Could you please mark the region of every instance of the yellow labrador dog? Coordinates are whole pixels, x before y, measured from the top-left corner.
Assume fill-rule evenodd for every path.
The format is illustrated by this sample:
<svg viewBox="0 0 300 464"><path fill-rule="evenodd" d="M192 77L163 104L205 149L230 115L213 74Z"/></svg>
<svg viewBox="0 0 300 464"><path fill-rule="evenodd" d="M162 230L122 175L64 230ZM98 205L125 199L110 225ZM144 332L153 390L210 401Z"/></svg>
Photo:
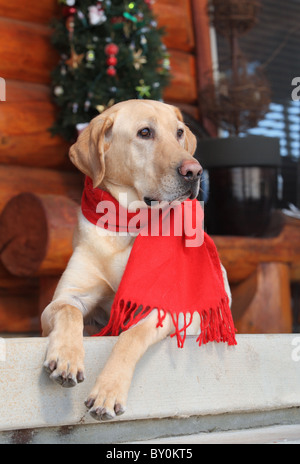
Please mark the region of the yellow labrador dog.
<svg viewBox="0 0 300 464"><path fill-rule="evenodd" d="M148 100L130 100L115 105L91 121L70 150L70 158L77 168L92 179L94 188L100 187L118 199L120 193L125 193L129 202L139 200L150 206L150 200L171 202L177 200L194 199L198 194L202 167L193 157L196 146L196 138L184 123L180 111L175 107L160 102ZM84 324L105 323L108 319L112 303L126 265L134 240L133 236L119 236L103 229L100 233L80 212L77 232L74 241L74 252L56 290L53 300L42 313L43 335L49 337L45 366L51 378L64 387L71 387L84 380L84 359L83 336ZM92 416L98 420L110 419L125 412L127 395L136 364L149 346L165 338L174 329L171 317L167 316L162 327L157 327L157 309L149 316L120 335L108 360L86 402ZM196 334L200 327L195 317L189 333Z"/></svg>

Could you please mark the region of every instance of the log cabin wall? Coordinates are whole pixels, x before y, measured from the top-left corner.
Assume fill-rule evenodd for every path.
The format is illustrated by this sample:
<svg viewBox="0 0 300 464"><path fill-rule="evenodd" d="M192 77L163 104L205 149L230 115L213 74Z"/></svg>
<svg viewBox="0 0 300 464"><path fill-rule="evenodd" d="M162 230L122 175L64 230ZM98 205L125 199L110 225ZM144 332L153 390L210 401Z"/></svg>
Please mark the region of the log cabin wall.
<svg viewBox="0 0 300 464"><path fill-rule="evenodd" d="M80 198L82 185L81 176L73 170L68 159L68 145L62 138L51 136L48 130L54 120L56 110L51 101L50 92L50 73L57 63L58 57L50 42L51 30L49 24L58 11L57 0L44 0L40 2L33 2L29 0L0 0L0 29L1 33L0 52L0 76L6 80L6 102L0 102L0 213L11 198L22 192L31 192L38 195L53 194L64 195L77 202ZM164 96L165 101L175 104L195 117L199 117L197 95L200 84L199 71L203 65L203 57L209 62L207 17L203 21L204 16L206 0L157 0L153 8L158 20L159 25L166 28L165 43L170 52L172 81ZM34 276L12 276L0 262L0 332L27 332L39 330L39 311L51 296L57 276L42 277ZM196 41L202 40L207 50L202 56L195 46ZM200 32L194 25L194 16L199 19L203 26Z"/></svg>

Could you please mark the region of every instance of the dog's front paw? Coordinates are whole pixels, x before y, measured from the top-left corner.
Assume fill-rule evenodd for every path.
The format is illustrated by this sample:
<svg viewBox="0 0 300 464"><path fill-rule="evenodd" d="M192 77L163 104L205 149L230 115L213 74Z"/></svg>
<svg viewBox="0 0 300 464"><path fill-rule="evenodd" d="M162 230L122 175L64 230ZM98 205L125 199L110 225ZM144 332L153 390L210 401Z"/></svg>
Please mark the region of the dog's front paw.
<svg viewBox="0 0 300 464"><path fill-rule="evenodd" d="M89 412L94 419L99 421L110 420L124 413L126 409L126 403L130 382L129 383L118 375L106 377L105 375L101 374L98 379L91 393L85 403L86 406L89 410Z"/></svg>
<svg viewBox="0 0 300 464"><path fill-rule="evenodd" d="M72 387L84 381L84 352L83 343L77 340L76 345L62 341L53 340L50 334L49 339L49 344L46 357L44 364L46 371L50 374L50 378L62 386L68 388Z"/></svg>

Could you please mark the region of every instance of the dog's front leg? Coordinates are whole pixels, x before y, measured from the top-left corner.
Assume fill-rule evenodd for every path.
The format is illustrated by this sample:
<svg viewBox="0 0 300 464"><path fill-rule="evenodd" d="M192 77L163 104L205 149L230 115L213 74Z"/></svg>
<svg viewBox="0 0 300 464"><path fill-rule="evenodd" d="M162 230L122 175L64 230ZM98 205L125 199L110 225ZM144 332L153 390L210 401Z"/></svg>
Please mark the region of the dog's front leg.
<svg viewBox="0 0 300 464"><path fill-rule="evenodd" d="M85 403L90 410L90 414L97 420L106 420L111 419L125 412L128 393L136 364L149 347L153 344L165 338L173 330L173 325L171 317L167 314L162 327L156 327L157 321L157 310L153 310L150 315L135 326L124 332L120 335L104 368L98 378L94 387Z"/></svg>
<svg viewBox="0 0 300 464"><path fill-rule="evenodd" d="M73 305L53 301L45 310L42 315L42 323L43 335L49 337L49 342L44 366L49 373L51 378L64 387L72 387L84 380L84 359L83 336L83 317L81 311Z"/></svg>

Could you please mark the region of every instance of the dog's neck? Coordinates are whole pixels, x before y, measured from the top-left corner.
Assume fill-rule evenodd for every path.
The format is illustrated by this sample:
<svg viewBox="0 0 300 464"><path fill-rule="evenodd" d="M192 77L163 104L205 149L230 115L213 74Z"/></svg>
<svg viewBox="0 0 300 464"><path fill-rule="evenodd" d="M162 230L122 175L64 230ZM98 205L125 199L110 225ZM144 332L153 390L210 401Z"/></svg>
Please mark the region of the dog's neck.
<svg viewBox="0 0 300 464"><path fill-rule="evenodd" d="M100 188L110 193L113 197L119 201L121 206L128 209L130 203L137 201L141 201L140 200L136 191L133 187L118 185L108 180L105 180L100 186Z"/></svg>

